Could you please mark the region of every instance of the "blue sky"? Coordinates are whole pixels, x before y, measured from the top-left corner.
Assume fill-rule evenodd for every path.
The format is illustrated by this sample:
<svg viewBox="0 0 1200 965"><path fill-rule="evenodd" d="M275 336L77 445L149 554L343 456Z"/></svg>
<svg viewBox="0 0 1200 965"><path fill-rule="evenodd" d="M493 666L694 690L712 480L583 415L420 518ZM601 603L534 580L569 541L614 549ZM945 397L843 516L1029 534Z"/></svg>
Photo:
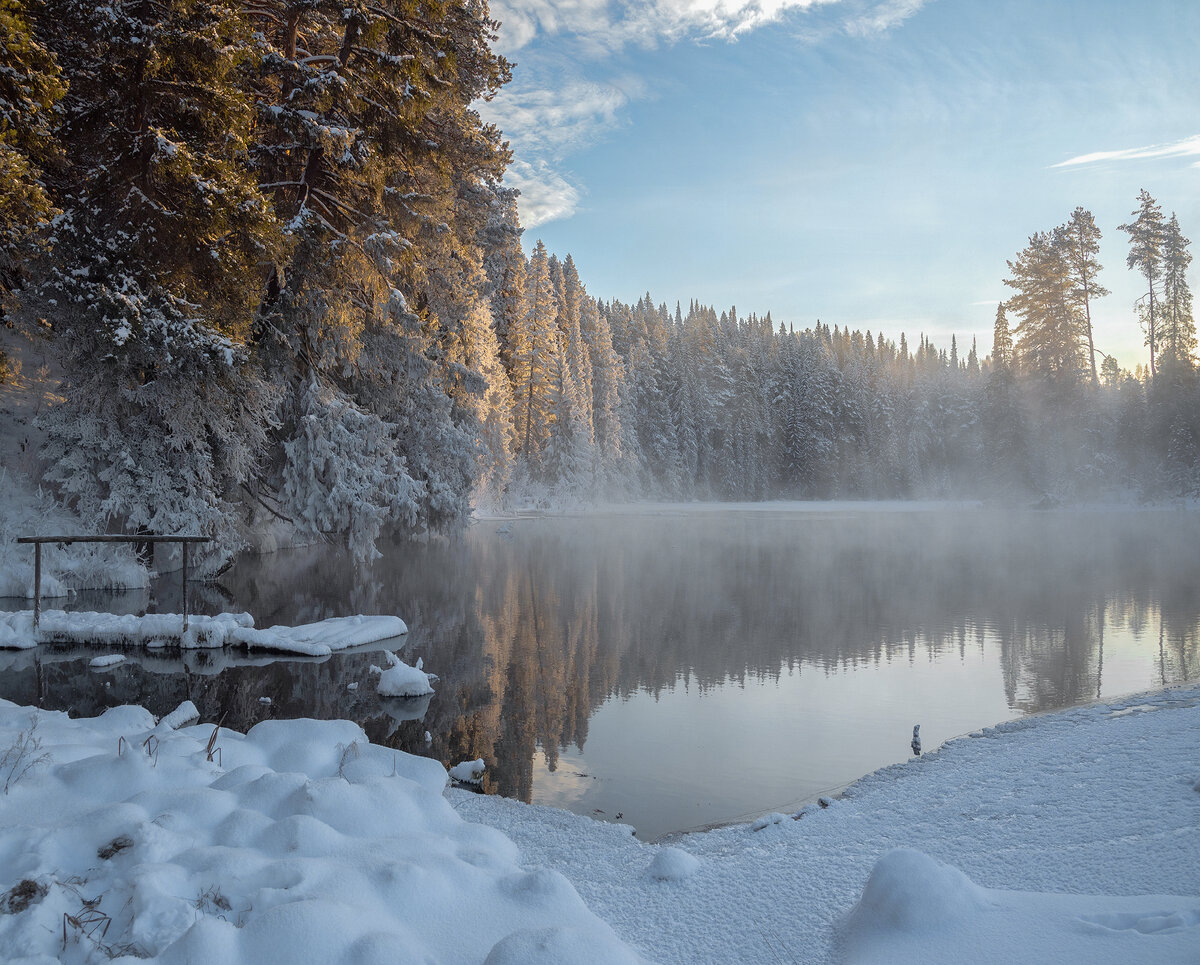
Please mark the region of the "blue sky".
<svg viewBox="0 0 1200 965"><path fill-rule="evenodd" d="M1103 232L1101 281L1113 294L1096 305L1097 346L1131 367L1146 355L1133 313L1140 280L1125 268L1126 237L1116 226L1129 220L1139 189L1145 186L1200 246L1200 3L1195 0L742 0L496 0L491 15L502 22L498 48L516 63L513 82L484 112L506 132L516 155L508 180L521 188L527 251L541 237L552 251L572 254L592 295L632 301L648 290L657 301L698 300L807 327L817 320L910 339L923 332L945 347L954 331L964 348L978 335L981 356L989 350L996 302L1009 294L1001 279L1031 233L1064 222L1077 204L1092 210Z"/></svg>

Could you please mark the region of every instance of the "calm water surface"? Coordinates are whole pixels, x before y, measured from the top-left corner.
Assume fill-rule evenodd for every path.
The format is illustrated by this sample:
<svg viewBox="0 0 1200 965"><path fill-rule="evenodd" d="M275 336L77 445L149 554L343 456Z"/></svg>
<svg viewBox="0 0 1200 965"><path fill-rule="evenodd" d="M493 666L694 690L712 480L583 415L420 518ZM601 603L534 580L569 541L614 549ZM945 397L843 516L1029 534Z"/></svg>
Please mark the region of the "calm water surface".
<svg viewBox="0 0 1200 965"><path fill-rule="evenodd" d="M336 549L313 548L242 560L217 586L192 591L199 611L248 609L261 627L356 613L397 613L408 622L411 634L389 645L441 677L433 699L413 703L379 699L369 667L383 662L377 647L309 661L230 653L131 654L129 662L101 673L86 668L92 653L77 649L1 655L0 696L84 715L130 701L162 713L190 697L208 720L243 729L266 717L348 717L361 723L372 740L449 763L482 757L489 766L483 790L631 824L643 838L794 808L881 766L909 758L912 726L919 722L926 752L951 737L1014 717L1200 678L1200 514L1179 510L1088 512L996 511L947 507L873 508L846 506L683 507L580 517L477 521L459 537L386 546L384 558L358 571ZM177 574L145 594L83 597L77 608L178 610Z"/></svg>

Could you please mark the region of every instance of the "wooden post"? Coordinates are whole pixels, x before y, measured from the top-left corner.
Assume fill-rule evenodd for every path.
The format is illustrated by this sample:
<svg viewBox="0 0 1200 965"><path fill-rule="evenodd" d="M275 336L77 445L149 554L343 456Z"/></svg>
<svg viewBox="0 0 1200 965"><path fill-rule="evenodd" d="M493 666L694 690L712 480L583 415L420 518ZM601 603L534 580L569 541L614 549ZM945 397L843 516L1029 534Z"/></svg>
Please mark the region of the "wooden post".
<svg viewBox="0 0 1200 965"><path fill-rule="evenodd" d="M42 544L39 542L35 544L35 564L34 613L33 624L35 631L38 629L40 621L40 600L41 578L41 556Z"/></svg>
<svg viewBox="0 0 1200 965"><path fill-rule="evenodd" d="M183 630L185 634L188 629L188 578L189 544L185 541L181 541L182 553L183 604Z"/></svg>

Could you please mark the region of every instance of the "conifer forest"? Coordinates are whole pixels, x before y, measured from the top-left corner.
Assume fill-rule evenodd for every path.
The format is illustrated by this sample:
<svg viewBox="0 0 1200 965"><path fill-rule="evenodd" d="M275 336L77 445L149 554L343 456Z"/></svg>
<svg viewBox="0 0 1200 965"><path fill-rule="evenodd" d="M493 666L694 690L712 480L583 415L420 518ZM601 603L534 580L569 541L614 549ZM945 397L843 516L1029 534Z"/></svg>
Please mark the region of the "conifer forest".
<svg viewBox="0 0 1200 965"><path fill-rule="evenodd" d="M444 529L478 506L503 509L634 499L978 498L1021 502L1167 498L1200 494L1200 403L1188 240L1167 199L1131 195L1128 223L1100 226L1084 206L1065 212L1061 226L1032 225L1027 245L995 270L1009 297L997 306L992 344L932 344L923 334L851 331L833 321L781 320L690 300L686 292L624 304L587 291L586 266L523 240L515 191L502 182L511 155L503 133L476 111L510 79L510 65L490 49L496 27L483 0L110 0L0 0L0 289L6 326L48 346L61 377L60 400L44 417L44 483L93 525L131 532L197 532L216 537L227 555L282 527L296 538L334 537L367 559L381 534ZM1128 372L1093 339L1092 312L1109 273L1128 271L1145 290L1128 319L1145 334L1145 362ZM1098 264L1100 231L1129 239L1126 265Z"/></svg>

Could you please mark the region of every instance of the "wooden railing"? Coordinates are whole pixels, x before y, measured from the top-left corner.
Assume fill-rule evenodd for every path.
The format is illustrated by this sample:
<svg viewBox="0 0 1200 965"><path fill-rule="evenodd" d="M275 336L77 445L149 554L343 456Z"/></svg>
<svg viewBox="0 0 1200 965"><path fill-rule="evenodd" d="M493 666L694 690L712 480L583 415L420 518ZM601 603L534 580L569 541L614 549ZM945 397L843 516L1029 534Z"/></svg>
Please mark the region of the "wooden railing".
<svg viewBox="0 0 1200 965"><path fill-rule="evenodd" d="M212 542L210 537L187 535L140 535L107 534L95 536L46 536L18 537L16 542L22 544L34 544L35 550L34 629L38 627L40 620L40 605L42 546L46 544L95 543L109 543L118 542L143 544L160 543L180 543L182 548L183 618L183 631L188 630L188 574L189 548L190 544Z"/></svg>

